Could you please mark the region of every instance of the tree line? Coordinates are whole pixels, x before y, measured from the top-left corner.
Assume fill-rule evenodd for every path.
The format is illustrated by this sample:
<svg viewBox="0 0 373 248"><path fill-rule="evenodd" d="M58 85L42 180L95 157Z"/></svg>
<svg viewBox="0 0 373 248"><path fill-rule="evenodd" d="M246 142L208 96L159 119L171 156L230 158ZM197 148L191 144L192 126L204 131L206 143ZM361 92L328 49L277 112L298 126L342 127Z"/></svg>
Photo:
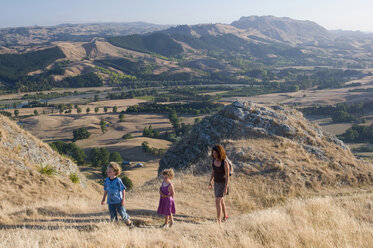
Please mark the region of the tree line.
<svg viewBox="0 0 373 248"><path fill-rule="evenodd" d="M221 104L209 102L191 102L186 104L180 103L165 104L149 103L141 103L141 104L128 107L126 111L128 113L169 113L173 111L180 114L193 114L197 115L204 114L209 114L219 110L224 106Z"/></svg>
<svg viewBox="0 0 373 248"><path fill-rule="evenodd" d="M373 101L368 101L366 102L343 103L339 103L335 105L319 106L315 106L299 109L306 115L327 115L332 117L333 122L339 123L340 122L347 122L362 121L360 116L367 114L373 110Z"/></svg>

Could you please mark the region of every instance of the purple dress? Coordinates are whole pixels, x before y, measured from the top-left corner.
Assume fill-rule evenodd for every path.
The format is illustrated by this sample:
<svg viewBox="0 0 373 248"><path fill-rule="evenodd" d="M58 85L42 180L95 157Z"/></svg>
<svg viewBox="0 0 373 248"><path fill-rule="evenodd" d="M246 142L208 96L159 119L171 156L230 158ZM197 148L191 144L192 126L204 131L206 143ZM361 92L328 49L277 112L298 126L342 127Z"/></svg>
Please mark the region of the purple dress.
<svg viewBox="0 0 373 248"><path fill-rule="evenodd" d="M173 197L164 197L160 196L159 206L158 209L157 213L163 215L168 215L175 214L175 205ZM165 186L164 187L163 182L160 189L164 195L169 195L168 189L170 185L171 184L169 184Z"/></svg>

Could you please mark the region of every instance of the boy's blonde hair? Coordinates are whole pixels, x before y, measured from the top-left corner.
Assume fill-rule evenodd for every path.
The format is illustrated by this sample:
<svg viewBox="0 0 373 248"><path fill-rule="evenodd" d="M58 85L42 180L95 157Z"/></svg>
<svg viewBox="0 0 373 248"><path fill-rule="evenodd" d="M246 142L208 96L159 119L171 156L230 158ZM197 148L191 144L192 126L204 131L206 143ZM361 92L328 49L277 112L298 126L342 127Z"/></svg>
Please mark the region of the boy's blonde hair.
<svg viewBox="0 0 373 248"><path fill-rule="evenodd" d="M170 169L164 169L162 173L162 175L168 176L171 180L175 175L174 171L171 167Z"/></svg>
<svg viewBox="0 0 373 248"><path fill-rule="evenodd" d="M111 168L115 171L115 175L117 176L121 174L121 168L119 164L115 162L110 162L108 166L107 167L107 168Z"/></svg>

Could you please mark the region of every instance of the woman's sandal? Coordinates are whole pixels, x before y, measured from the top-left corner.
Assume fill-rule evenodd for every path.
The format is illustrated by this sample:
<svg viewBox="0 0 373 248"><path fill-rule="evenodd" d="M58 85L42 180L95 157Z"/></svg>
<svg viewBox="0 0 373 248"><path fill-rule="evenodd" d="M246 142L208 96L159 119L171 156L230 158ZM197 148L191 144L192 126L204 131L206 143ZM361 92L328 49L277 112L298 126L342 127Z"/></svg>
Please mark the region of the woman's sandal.
<svg viewBox="0 0 373 248"><path fill-rule="evenodd" d="M170 228L173 226L174 222L175 221L171 221L169 225L169 229Z"/></svg>

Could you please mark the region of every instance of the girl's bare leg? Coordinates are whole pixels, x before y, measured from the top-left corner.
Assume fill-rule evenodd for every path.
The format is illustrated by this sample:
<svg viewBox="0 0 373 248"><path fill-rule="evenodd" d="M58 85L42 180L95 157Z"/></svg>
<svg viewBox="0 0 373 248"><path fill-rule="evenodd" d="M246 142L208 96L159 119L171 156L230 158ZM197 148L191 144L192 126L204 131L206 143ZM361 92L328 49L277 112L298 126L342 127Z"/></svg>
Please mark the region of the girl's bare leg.
<svg viewBox="0 0 373 248"><path fill-rule="evenodd" d="M165 218L165 223L163 224L167 225L169 221L169 216L166 215Z"/></svg>
<svg viewBox="0 0 373 248"><path fill-rule="evenodd" d="M174 221L172 213L171 212L170 219L170 226L171 228L174 223Z"/></svg>

